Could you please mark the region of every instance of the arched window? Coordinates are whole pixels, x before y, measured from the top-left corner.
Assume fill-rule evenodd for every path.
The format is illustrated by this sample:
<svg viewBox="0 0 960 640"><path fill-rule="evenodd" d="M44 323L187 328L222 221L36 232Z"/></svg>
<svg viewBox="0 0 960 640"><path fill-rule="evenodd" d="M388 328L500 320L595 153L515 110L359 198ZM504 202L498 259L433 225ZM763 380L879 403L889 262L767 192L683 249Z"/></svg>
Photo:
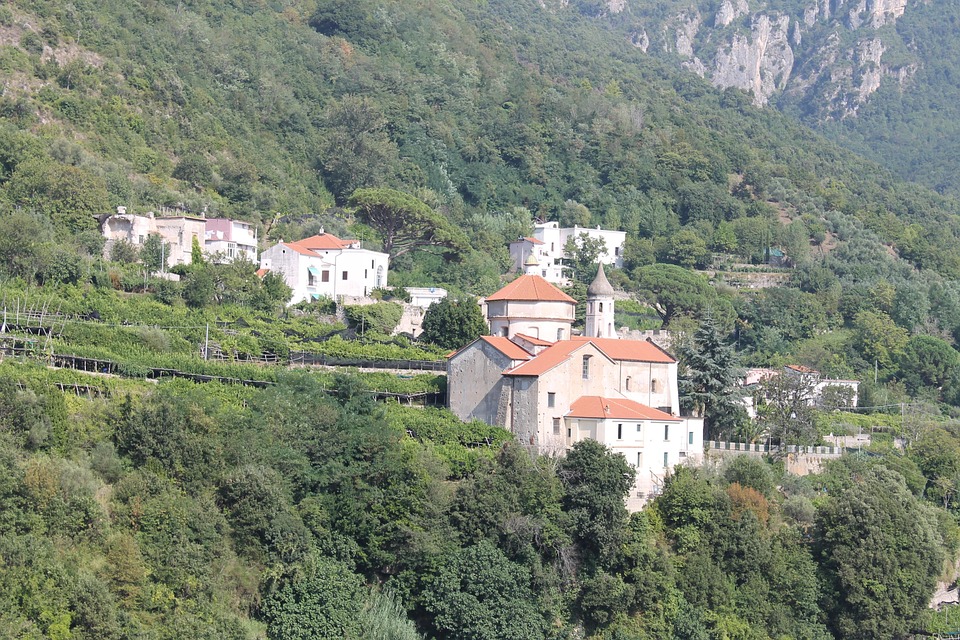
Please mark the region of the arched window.
<svg viewBox="0 0 960 640"><path fill-rule="evenodd" d="M603 311L603 303L601 302L599 302L599 312L602 313Z"/></svg>
<svg viewBox="0 0 960 640"><path fill-rule="evenodd" d="M631 385L632 381L632 379L629 375L625 380L625 385L626 391L632 391Z"/></svg>
<svg viewBox="0 0 960 640"><path fill-rule="evenodd" d="M591 355L584 355L582 359L582 378L585 380L589 379L590 371L590 363Z"/></svg>
<svg viewBox="0 0 960 640"><path fill-rule="evenodd" d="M651 382L651 392L653 393L657 393L658 391L658 382L656 379L652 379Z"/></svg>

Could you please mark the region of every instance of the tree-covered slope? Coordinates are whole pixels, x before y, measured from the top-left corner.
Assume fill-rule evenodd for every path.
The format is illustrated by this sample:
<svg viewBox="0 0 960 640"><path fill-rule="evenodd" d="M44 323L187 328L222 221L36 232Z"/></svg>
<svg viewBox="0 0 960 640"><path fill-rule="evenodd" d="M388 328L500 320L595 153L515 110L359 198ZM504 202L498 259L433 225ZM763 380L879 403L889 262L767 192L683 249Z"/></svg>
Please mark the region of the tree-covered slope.
<svg viewBox="0 0 960 640"><path fill-rule="evenodd" d="M93 227L90 216L122 203L137 211L182 203L196 210L270 221L316 213L345 200L356 187L388 185L416 193L468 232L478 253L455 273L438 270L442 279L466 287L505 267L504 242L524 231L529 219L514 207L571 222L620 228L644 238L673 234L686 224L709 244L721 224L751 217L778 235L776 208L789 220L807 216L800 238L834 214L874 232L912 261L951 274L960 272L953 250L955 202L895 180L879 168L828 143L776 113L754 109L740 91L721 91L642 52L602 21L586 20L574 10L551 11L532 0L462 5L446 2L338 2L234 5L214 2L64 3L53 1L9 4L3 12L0 63L7 72L1 112L2 201L44 215L70 231ZM345 224L335 212L325 217L332 231ZM904 225L916 222L923 226L911 236Z"/></svg>
<svg viewBox="0 0 960 640"><path fill-rule="evenodd" d="M668 1L592 2L572 2L569 10L578 12L584 19L606 23L620 40L627 40L653 56L708 79L714 86L738 88L750 92L755 103L778 109L823 132L841 144L883 164L905 179L917 181L944 193L957 194L955 139L957 83L954 77L960 46L955 33L959 10L954 3L938 1L892 0L885 2L823 2L818 0L708 1ZM561 11L560 3L552 3L555 11Z"/></svg>

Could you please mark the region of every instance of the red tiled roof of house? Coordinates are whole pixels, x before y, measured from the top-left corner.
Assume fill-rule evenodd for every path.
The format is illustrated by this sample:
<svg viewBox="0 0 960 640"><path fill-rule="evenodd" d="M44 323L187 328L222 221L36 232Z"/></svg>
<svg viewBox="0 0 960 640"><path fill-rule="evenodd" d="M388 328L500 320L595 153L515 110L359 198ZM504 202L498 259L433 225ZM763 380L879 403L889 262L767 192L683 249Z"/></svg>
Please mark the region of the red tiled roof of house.
<svg viewBox="0 0 960 640"><path fill-rule="evenodd" d="M549 346L553 344L552 342L538 338L530 336L525 334L517 333L515 337L529 342L534 345L539 346Z"/></svg>
<svg viewBox="0 0 960 640"><path fill-rule="evenodd" d="M544 242L536 238L532 237L525 237L524 239L536 245L543 244L544 244Z"/></svg>
<svg viewBox="0 0 960 640"><path fill-rule="evenodd" d="M314 257L319 257L319 255L307 248L296 243L281 243L286 247L302 255Z"/></svg>
<svg viewBox="0 0 960 640"><path fill-rule="evenodd" d="M310 250L320 250L343 249L356 242L355 240L343 240L329 233L322 233L291 243Z"/></svg>
<svg viewBox="0 0 960 640"><path fill-rule="evenodd" d="M557 288L539 275L522 275L485 299L489 301L512 300L577 303L574 299Z"/></svg>
<svg viewBox="0 0 960 640"><path fill-rule="evenodd" d="M503 375L532 376L539 376L566 361L573 353L586 345L585 341L562 340L552 344L530 360L504 372Z"/></svg>
<svg viewBox="0 0 960 640"><path fill-rule="evenodd" d="M672 363L676 361L671 355L651 342L643 340L624 340L612 338L603 338L579 336L572 337L572 341L591 342L606 355L614 360L662 363Z"/></svg>
<svg viewBox="0 0 960 640"><path fill-rule="evenodd" d="M599 396L581 396L572 405L566 416L576 418L615 419L672 421L679 422L680 418L631 400L619 398L606 398Z"/></svg>
<svg viewBox="0 0 960 640"><path fill-rule="evenodd" d="M785 365L785 368L795 371L799 373L813 374L817 374L820 372L818 371L803 365Z"/></svg>
<svg viewBox="0 0 960 640"><path fill-rule="evenodd" d="M500 336L482 336L479 338L513 360L528 360L532 357L531 354L507 338Z"/></svg>
<svg viewBox="0 0 960 640"><path fill-rule="evenodd" d="M261 278L262 278L271 270L266 268L261 268L256 271L256 275Z"/></svg>

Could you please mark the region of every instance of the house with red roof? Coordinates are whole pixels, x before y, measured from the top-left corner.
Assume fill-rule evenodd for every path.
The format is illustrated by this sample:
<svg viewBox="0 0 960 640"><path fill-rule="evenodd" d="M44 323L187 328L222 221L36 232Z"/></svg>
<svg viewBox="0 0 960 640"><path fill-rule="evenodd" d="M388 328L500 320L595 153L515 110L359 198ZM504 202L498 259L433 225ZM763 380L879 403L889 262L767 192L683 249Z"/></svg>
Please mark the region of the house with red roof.
<svg viewBox="0 0 960 640"><path fill-rule="evenodd" d="M290 303L325 298L363 298L369 296L374 288L386 287L389 262L388 254L363 248L359 240L344 240L322 230L319 234L294 242L281 242L263 252L260 258L260 269L281 274L293 293Z"/></svg>
<svg viewBox="0 0 960 640"><path fill-rule="evenodd" d="M665 476L678 464L700 462L703 452L703 418L680 417L676 358L652 342L616 339L607 335L605 322L587 322L588 335L570 335L576 302L538 275L528 272L487 298L487 312L492 335L481 337L448 358L448 400L450 409L463 420L475 419L511 430L521 443L542 454L561 454L582 439L597 439L623 455L635 469L636 481L626 505L636 510L660 490ZM602 313L613 315L613 298L607 295L602 267L588 292L587 315L600 313L599 301L606 301Z"/></svg>

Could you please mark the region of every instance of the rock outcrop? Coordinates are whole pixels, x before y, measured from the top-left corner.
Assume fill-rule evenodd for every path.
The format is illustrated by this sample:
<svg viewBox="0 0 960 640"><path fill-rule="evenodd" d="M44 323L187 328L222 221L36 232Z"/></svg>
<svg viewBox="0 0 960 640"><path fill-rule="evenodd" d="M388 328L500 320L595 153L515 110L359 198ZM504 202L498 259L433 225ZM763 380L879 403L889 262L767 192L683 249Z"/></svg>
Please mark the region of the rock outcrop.
<svg viewBox="0 0 960 640"><path fill-rule="evenodd" d="M790 16L780 15L769 16L761 14L753 19L749 36L735 34L729 45L718 50L715 59L715 64L711 79L714 85L722 87L734 87L752 92L756 104L765 105L770 96L786 87L794 66L794 55L788 35L790 24Z"/></svg>
<svg viewBox="0 0 960 640"><path fill-rule="evenodd" d="M625 7L620 0L606 0L610 11L631 12L638 18L629 38L634 46L654 54L664 53L679 60L681 66L696 73L721 88L734 87L751 93L756 105L766 105L774 98L804 104L803 109L825 119L852 117L888 77L903 86L917 70L916 64L899 55L897 64L887 64L883 55L890 49L884 41L891 32L878 30L897 21L915 0L807 0L807 4L791 13L775 9L765 0L751 4L746 0L722 0L714 13L704 15L693 6L676 13L656 25L644 19L646 3L655 0L633 0Z"/></svg>

